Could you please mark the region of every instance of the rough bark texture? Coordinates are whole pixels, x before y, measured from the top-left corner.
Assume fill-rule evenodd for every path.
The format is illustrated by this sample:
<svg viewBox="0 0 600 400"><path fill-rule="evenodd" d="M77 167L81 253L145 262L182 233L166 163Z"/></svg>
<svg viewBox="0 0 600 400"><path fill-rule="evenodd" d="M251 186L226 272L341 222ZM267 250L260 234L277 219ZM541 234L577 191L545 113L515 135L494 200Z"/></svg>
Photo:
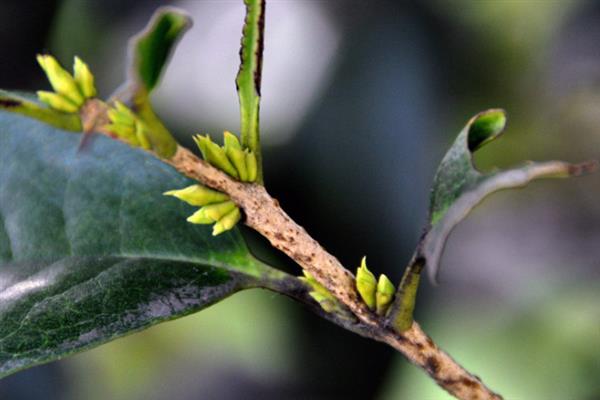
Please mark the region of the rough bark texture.
<svg viewBox="0 0 600 400"><path fill-rule="evenodd" d="M163 159L183 174L212 188L224 192L245 212L245 224L266 237L274 247L282 251L312 275L355 315L359 319L356 323L343 319L319 309L318 313L333 322L364 336L387 344L403 354L409 361L422 369L444 389L459 399L479 400L503 398L484 385L479 377L468 372L435 344L422 330L415 321L408 330L401 333L396 332L381 317L369 310L359 298L355 288L355 277L334 256L329 253L300 226L285 213L275 198L271 197L262 185L243 183L236 180L199 158L186 148L178 146L176 154L170 159ZM86 104L81 113L85 133L95 131L114 137L105 128L107 121L105 104L101 102L91 101Z"/></svg>
<svg viewBox="0 0 600 400"><path fill-rule="evenodd" d="M254 229L268 239L273 246L286 254L311 274L330 291L358 317L359 323L355 330L363 335L385 343L402 353L414 364L421 368L445 390L460 399L501 399L501 396L488 389L478 377L468 372L437 346L422 330L416 322L406 331L399 333L386 326L384 320L369 310L359 298L355 288L354 277L334 256L330 254L301 227L290 218L279 205L278 201L269 195L263 186L255 184L245 184L237 181L197 157L187 149L179 147L174 157L166 161L184 174L208 186L228 194L234 202L242 208L245 214L245 224Z"/></svg>

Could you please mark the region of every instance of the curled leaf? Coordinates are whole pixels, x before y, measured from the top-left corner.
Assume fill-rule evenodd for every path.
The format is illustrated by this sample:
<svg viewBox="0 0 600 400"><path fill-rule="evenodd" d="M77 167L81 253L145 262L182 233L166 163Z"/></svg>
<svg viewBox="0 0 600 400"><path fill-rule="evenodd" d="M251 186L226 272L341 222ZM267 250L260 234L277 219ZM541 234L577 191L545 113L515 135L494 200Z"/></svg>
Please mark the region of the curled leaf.
<svg viewBox="0 0 600 400"><path fill-rule="evenodd" d="M447 239L453 228L478 204L488 195L499 190L522 187L534 180L544 178L560 178L580 175L596 169L596 162L589 162L575 164L559 161L537 162L529 162L520 167L483 173L474 166L472 156L475 151L500 136L506 124L505 112L500 109L491 109L480 113L469 120L441 162L434 179L429 212L430 224L419 246L419 251L426 260L430 277L435 283L439 268L439 261Z"/></svg>

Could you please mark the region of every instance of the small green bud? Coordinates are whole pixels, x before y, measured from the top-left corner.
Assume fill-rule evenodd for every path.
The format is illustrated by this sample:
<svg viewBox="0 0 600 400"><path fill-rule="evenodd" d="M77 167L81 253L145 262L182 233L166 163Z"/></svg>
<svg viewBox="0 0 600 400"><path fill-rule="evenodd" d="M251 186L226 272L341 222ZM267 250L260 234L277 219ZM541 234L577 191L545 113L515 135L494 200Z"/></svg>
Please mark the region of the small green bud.
<svg viewBox="0 0 600 400"><path fill-rule="evenodd" d="M78 110L78 106L73 103L68 99L62 95L53 92L43 91L38 91L37 94L40 101L46 104L53 109L63 112L68 113L76 113Z"/></svg>
<svg viewBox="0 0 600 400"><path fill-rule="evenodd" d="M206 211L203 207L194 213L189 217L186 220L191 223L196 224L211 224L215 222L214 220L206 215Z"/></svg>
<svg viewBox="0 0 600 400"><path fill-rule="evenodd" d="M357 269L356 278L356 286L359 293L361 297L370 309L375 309L376 303L376 295L375 297L377 283L376 279L372 272L368 270L366 263L366 257L362 257L361 266Z"/></svg>
<svg viewBox="0 0 600 400"><path fill-rule="evenodd" d="M224 202L207 205L201 208L201 210L204 210L204 214L214 222L218 221L227 214L236 208L236 204L229 200Z"/></svg>
<svg viewBox="0 0 600 400"><path fill-rule="evenodd" d="M113 134L120 139L128 143L133 146L138 146L140 145L133 126L130 126L118 124L109 124L104 126L104 130L105 129Z"/></svg>
<svg viewBox="0 0 600 400"><path fill-rule="evenodd" d="M246 155L243 150L239 149L240 148L228 147L226 146L225 148L227 156L236 169L238 173L240 181L248 181L248 173L246 165Z"/></svg>
<svg viewBox="0 0 600 400"><path fill-rule="evenodd" d="M140 147L146 150L147 150L151 149L151 145L146 135L144 125L139 119L135 121L135 131L136 137L140 143Z"/></svg>
<svg viewBox="0 0 600 400"><path fill-rule="evenodd" d="M324 311L330 313L334 311L338 308L335 299L329 296L317 291L311 291L307 294L312 298L318 303Z"/></svg>
<svg viewBox="0 0 600 400"><path fill-rule="evenodd" d="M95 97L97 93L94 82L94 77L91 72L89 68L79 57L75 56L73 69L74 71L74 79L80 91L85 98L91 98Z"/></svg>
<svg viewBox="0 0 600 400"><path fill-rule="evenodd" d="M385 274L381 274L378 281L377 285L376 298L376 312L380 315L384 315L387 311L393 299L395 292L395 288L393 284Z"/></svg>
<svg viewBox="0 0 600 400"><path fill-rule="evenodd" d="M114 109L115 109L126 118L133 123L137 118L134 112L128 107L123 103L119 101L115 101L114 104Z"/></svg>
<svg viewBox="0 0 600 400"><path fill-rule="evenodd" d="M193 206L202 206L213 203L226 201L230 198L226 194L213 190L201 185L195 184L179 190L174 190L168 191L162 194L173 196Z"/></svg>
<svg viewBox="0 0 600 400"><path fill-rule="evenodd" d="M338 300L307 271L303 270L304 276L297 279L299 279L307 284L312 290L308 292L308 295L316 301L325 312L333 312L337 313L338 317L342 317L349 320L355 320L355 316L348 311Z"/></svg>
<svg viewBox="0 0 600 400"><path fill-rule="evenodd" d="M195 135L194 139L199 148L202 153L203 157L206 161L220 169L234 178L238 178L238 172L228 159L224 149L212 142L208 136Z"/></svg>
<svg viewBox="0 0 600 400"><path fill-rule="evenodd" d="M79 107L83 104L85 100L80 91L71 74L62 68L56 59L50 55L38 55L37 60L39 64L45 72L48 79L55 92L59 93L67 98Z"/></svg>
<svg viewBox="0 0 600 400"><path fill-rule="evenodd" d="M241 218L241 214L239 208L235 207L234 209L225 215L213 226L213 230L212 235L216 236L225 231L232 229Z"/></svg>
<svg viewBox="0 0 600 400"><path fill-rule="evenodd" d="M248 182L253 182L257 180L258 166L256 155L251 151L246 150L246 166L248 173Z"/></svg>
<svg viewBox="0 0 600 400"><path fill-rule="evenodd" d="M224 131L224 145L225 149L232 148L241 150L242 149L241 145L237 136L232 133L228 131Z"/></svg>
<svg viewBox="0 0 600 400"><path fill-rule="evenodd" d="M136 118L134 114L128 109L122 107L126 107L121 103L116 101L115 108L110 108L107 113L108 116L111 122L118 124L132 126L135 124Z"/></svg>

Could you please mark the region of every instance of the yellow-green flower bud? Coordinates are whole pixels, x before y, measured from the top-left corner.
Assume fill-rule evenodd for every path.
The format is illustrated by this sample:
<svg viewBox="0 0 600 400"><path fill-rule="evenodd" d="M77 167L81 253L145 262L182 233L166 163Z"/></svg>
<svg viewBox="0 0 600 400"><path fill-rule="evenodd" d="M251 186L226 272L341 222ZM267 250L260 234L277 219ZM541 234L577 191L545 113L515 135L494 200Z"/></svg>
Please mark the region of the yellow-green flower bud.
<svg viewBox="0 0 600 400"><path fill-rule="evenodd" d="M248 173L246 165L246 155L243 150L239 149L240 148L228 147L226 146L225 148L227 156L236 169L238 173L239 179L241 181L248 181Z"/></svg>
<svg viewBox="0 0 600 400"><path fill-rule="evenodd" d="M63 95L79 107L85 102L84 98L70 73L63 69L55 58L49 55L37 55L37 61L47 75L49 81L55 92Z"/></svg>
<svg viewBox="0 0 600 400"><path fill-rule="evenodd" d="M376 312L380 315L384 315L387 311L391 303L395 293L395 288L393 284L385 274L381 274L378 281L377 285L376 298Z"/></svg>
<svg viewBox="0 0 600 400"><path fill-rule="evenodd" d="M89 68L77 55L74 59L74 64L73 68L74 72L74 79L80 91L85 98L91 98L95 97L97 93L94 82L94 77L91 72Z"/></svg>
<svg viewBox="0 0 600 400"><path fill-rule="evenodd" d="M230 198L226 194L213 190L201 185L195 184L179 190L173 190L165 192L164 195L168 195L173 196L193 206L203 206L209 204L226 201Z"/></svg>
<svg viewBox="0 0 600 400"><path fill-rule="evenodd" d="M114 104L114 109L117 110L120 115L128 121L132 124L137 118L134 112L128 107L123 103L119 101L115 101Z"/></svg>
<svg viewBox="0 0 600 400"><path fill-rule="evenodd" d="M120 139L129 143L134 146L140 146L136 135L134 126L130 126L118 124L109 124L104 126L104 129L108 131Z"/></svg>
<svg viewBox="0 0 600 400"><path fill-rule="evenodd" d="M241 145L237 136L232 133L228 131L224 131L224 145L225 149L232 148L241 150L242 149Z"/></svg>
<svg viewBox="0 0 600 400"><path fill-rule="evenodd" d="M151 145L146 135L144 125L139 119L135 121L135 131L136 137L140 143L140 147L146 150L147 150L151 149Z"/></svg>
<svg viewBox="0 0 600 400"><path fill-rule="evenodd" d="M235 207L234 209L225 215L214 224L212 235L216 236L225 231L232 229L241 218L241 214L239 208Z"/></svg>
<svg viewBox="0 0 600 400"><path fill-rule="evenodd" d="M253 182L257 180L258 167L256 155L251 151L246 150L246 165L248 177L247 181L249 182Z"/></svg>
<svg viewBox="0 0 600 400"><path fill-rule="evenodd" d="M234 178L238 178L238 172L228 159L224 149L212 142L208 136L195 135L194 139L206 161L220 169Z"/></svg>
<svg viewBox="0 0 600 400"><path fill-rule="evenodd" d="M220 220L224 216L236 208L236 204L229 200L219 203L217 203L204 206L201 210L204 210L204 215L211 219L215 222Z"/></svg>
<svg viewBox="0 0 600 400"><path fill-rule="evenodd" d="M337 308L336 300L329 296L317 291L312 291L307 294L316 301L321 307L324 311L329 313L335 311Z"/></svg>
<svg viewBox="0 0 600 400"><path fill-rule="evenodd" d="M211 224L215 222L214 220L206 215L206 211L203 207L194 213L189 217L187 219L188 222L195 224Z"/></svg>
<svg viewBox="0 0 600 400"><path fill-rule="evenodd" d="M78 110L78 106L73 103L65 97L57 93L45 91L38 91L37 94L40 101L46 104L53 109L63 112L68 113L76 113Z"/></svg>
<svg viewBox="0 0 600 400"><path fill-rule="evenodd" d="M366 257L362 257L361 266L357 269L356 278L356 287L361 297L368 307L373 310L376 306L376 295L375 297L377 283L376 279L372 272L368 270L366 263Z"/></svg>

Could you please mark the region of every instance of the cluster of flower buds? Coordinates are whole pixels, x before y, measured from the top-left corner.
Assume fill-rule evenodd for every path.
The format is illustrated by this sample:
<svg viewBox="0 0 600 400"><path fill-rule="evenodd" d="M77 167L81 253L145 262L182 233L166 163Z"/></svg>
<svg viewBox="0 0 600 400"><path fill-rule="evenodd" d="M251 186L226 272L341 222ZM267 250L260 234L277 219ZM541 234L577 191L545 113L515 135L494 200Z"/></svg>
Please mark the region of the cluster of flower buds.
<svg viewBox="0 0 600 400"><path fill-rule="evenodd" d="M393 300L395 292L395 288L393 284L386 275L381 274L378 280L377 280L372 272L367 268L366 261L366 257L362 257L361 266L357 269L356 278L356 287L362 299L371 310L375 310L378 315L385 315L387 312Z"/></svg>
<svg viewBox="0 0 600 400"><path fill-rule="evenodd" d="M227 195L197 184L178 190L166 191L163 195L168 195L173 196L193 206L198 206L202 207L186 219L188 222L196 224L210 224L214 223L212 234L215 236L233 228L240 219L241 215L239 208L231 201Z"/></svg>
<svg viewBox="0 0 600 400"><path fill-rule="evenodd" d="M305 270L303 270L304 276L298 278L311 287L312 290L307 293L321 306L324 311L329 312L342 312L340 304L336 298L324 287L309 273Z"/></svg>
<svg viewBox="0 0 600 400"><path fill-rule="evenodd" d="M257 178L257 159L255 154L251 151L247 149L243 149L237 137L229 131L224 131L224 146L221 147L213 142L208 135L204 136L196 135L194 139L200 150L205 160L209 163L220 169L229 175L243 182L254 182Z"/></svg>
<svg viewBox="0 0 600 400"><path fill-rule="evenodd" d="M109 108L107 114L111 123L103 127L120 139L134 147L140 147L146 150L151 149L151 144L147 135L147 128L144 122L130 109L122 103L116 100L113 107Z"/></svg>
<svg viewBox="0 0 600 400"><path fill-rule="evenodd" d="M50 55L38 55L37 60L39 64L44 71L54 91L55 92L43 91L38 91L37 93L39 100L55 110L67 113L77 113L86 100L96 96L96 90L94 82L94 78L86 64L75 56L73 69L75 74L72 75L62 67L54 57Z"/></svg>

